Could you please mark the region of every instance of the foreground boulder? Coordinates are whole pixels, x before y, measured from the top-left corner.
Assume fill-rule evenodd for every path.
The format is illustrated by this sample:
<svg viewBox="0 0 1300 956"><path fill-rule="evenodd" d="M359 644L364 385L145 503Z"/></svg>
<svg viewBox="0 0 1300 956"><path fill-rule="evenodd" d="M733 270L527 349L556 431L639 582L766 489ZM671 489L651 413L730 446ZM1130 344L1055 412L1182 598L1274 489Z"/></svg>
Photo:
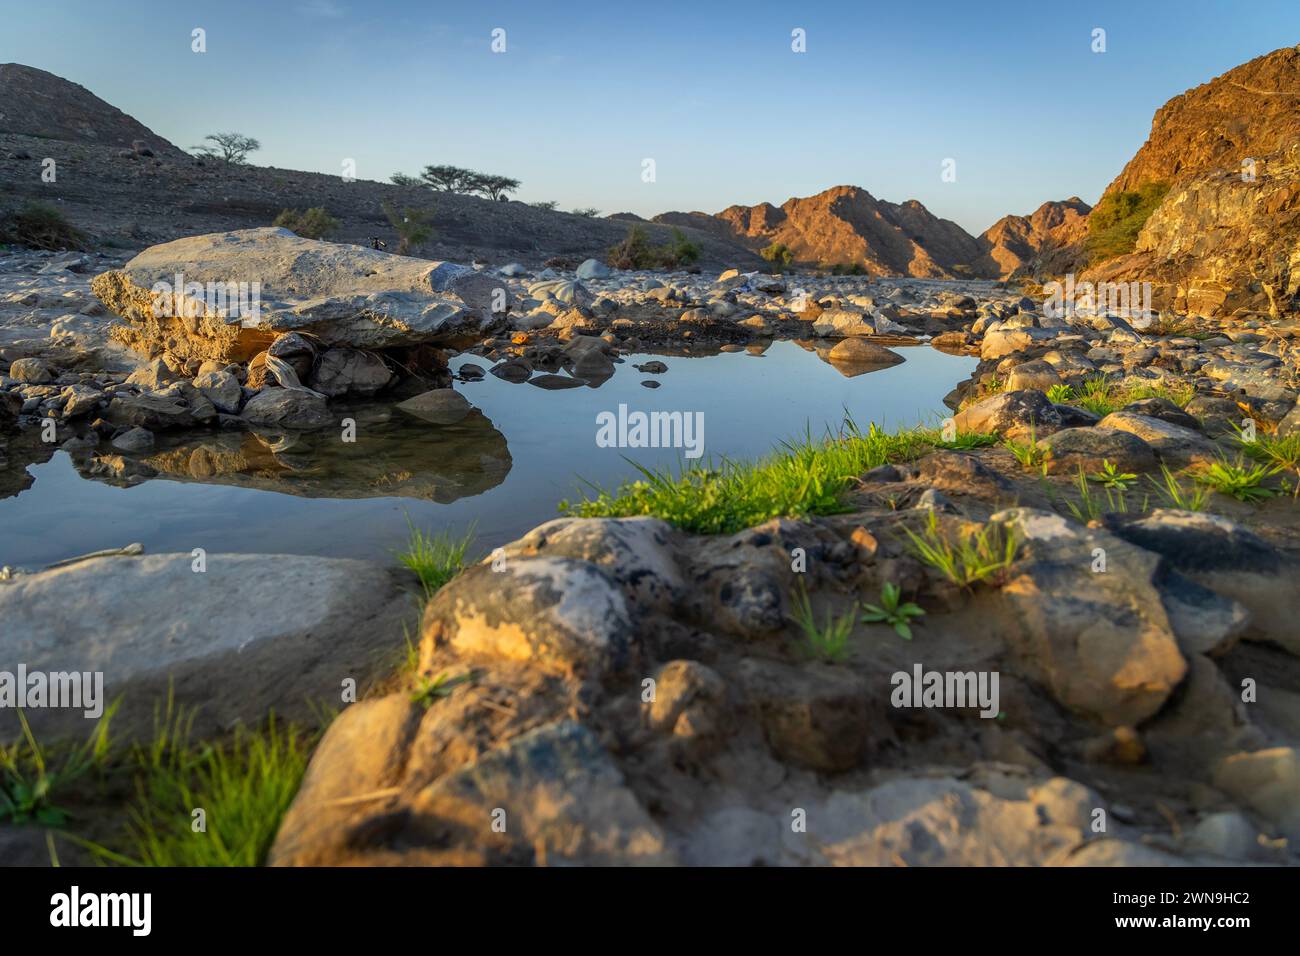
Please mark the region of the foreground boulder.
<svg viewBox="0 0 1300 956"><path fill-rule="evenodd" d="M100 557L0 582L0 658L8 669L21 663L30 671L102 672L105 701L122 700L111 726L114 740L146 736L152 731L155 706L173 692L177 706L196 709L195 734L211 734L237 721L260 722L270 711L289 719L313 721L315 704L339 705L345 680L354 680L359 691L387 670L385 659L400 651L403 623L413 618L414 606L405 587L407 577L365 562L291 555L208 554L201 557L188 554ZM93 724L78 709L45 707L25 711L38 735L65 733L81 740ZM11 710L0 710L0 739L12 739L19 731Z"/></svg>
<svg viewBox="0 0 1300 956"><path fill-rule="evenodd" d="M480 333L504 325L511 300L505 281L458 265L398 256L356 246L300 238L284 228L262 228L190 237L151 247L128 262L123 269L98 275L91 289L110 310L128 321L113 333L124 344L147 353L164 349L182 360L245 362L268 347L279 334L294 331L310 333L325 345L367 349L401 347L440 342L464 333ZM349 370L329 370L329 384L334 382ZM368 373L361 379L368 388L376 376Z"/></svg>

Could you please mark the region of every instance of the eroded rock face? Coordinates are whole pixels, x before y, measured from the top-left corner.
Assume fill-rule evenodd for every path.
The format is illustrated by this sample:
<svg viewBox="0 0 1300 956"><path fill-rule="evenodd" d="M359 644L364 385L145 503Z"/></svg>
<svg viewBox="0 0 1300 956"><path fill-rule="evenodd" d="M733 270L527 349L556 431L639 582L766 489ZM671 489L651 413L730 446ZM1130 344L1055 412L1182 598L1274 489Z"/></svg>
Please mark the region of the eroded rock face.
<svg viewBox="0 0 1300 956"><path fill-rule="evenodd" d="M425 613L421 659L431 659L442 642L450 644L459 654L488 660L531 661L543 667L603 674L628 666L632 653L631 620L623 593L606 574L588 562L559 557L508 558L494 569L491 563L476 566L463 574L431 600Z"/></svg>
<svg viewBox="0 0 1300 956"><path fill-rule="evenodd" d="M280 227L193 236L149 248L120 269L102 274L92 282L92 290L108 308L128 321L114 333L120 341L142 351L163 349L183 359L247 362L280 334L292 331L309 332L325 345L365 349L400 347L439 342L466 332L481 333L505 325L511 295L504 280L449 263L432 263L354 246L304 239ZM154 294L157 283L165 283L169 294ZM183 291L191 283L203 284L204 290ZM207 294L209 282L221 296ZM173 289L180 275L183 289Z"/></svg>
<svg viewBox="0 0 1300 956"><path fill-rule="evenodd" d="M1042 438L1060 429L1062 425L1061 413L1042 392L1035 389L1000 393L963 409L954 419L958 431L982 434L994 434L1011 439Z"/></svg>

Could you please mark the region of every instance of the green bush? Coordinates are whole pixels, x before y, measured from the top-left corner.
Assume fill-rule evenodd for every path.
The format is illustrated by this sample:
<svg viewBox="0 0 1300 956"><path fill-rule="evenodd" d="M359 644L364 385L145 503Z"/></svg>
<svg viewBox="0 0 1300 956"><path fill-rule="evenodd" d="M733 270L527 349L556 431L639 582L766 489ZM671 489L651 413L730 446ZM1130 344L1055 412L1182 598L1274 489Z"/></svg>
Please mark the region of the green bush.
<svg viewBox="0 0 1300 956"><path fill-rule="evenodd" d="M0 243L53 251L86 249L88 241L86 234L69 223L59 209L43 203L30 203L19 210L9 212L0 217Z"/></svg>
<svg viewBox="0 0 1300 956"><path fill-rule="evenodd" d="M862 263L837 263L827 267L830 274L838 276L863 276L868 275L868 271Z"/></svg>
<svg viewBox="0 0 1300 956"><path fill-rule="evenodd" d="M315 207L302 211L295 209L284 209L275 219L273 226L286 228L303 238L312 239L324 239L338 228L339 221L331 216L324 207Z"/></svg>
<svg viewBox="0 0 1300 956"><path fill-rule="evenodd" d="M1170 187L1166 182L1145 183L1135 191L1123 191L1104 196L1088 217L1088 234L1084 246L1092 263L1131 253L1134 249L1138 235L1146 221L1163 200Z"/></svg>
<svg viewBox="0 0 1300 956"><path fill-rule="evenodd" d="M794 260L794 255L784 243L773 242L772 244L761 250L761 256L767 261L780 266L789 266Z"/></svg>
<svg viewBox="0 0 1300 956"><path fill-rule="evenodd" d="M393 228L399 236L399 243L395 254L404 255L420 247L432 237L433 230L429 222L433 214L433 210L402 209L400 211L386 201L381 207Z"/></svg>
<svg viewBox="0 0 1300 956"><path fill-rule="evenodd" d="M644 229L638 225L632 225L624 241L608 250L607 263L614 268L628 270L673 269L698 262L701 252L699 246L685 237L679 229L673 228L673 238L669 243L659 246L651 245Z"/></svg>

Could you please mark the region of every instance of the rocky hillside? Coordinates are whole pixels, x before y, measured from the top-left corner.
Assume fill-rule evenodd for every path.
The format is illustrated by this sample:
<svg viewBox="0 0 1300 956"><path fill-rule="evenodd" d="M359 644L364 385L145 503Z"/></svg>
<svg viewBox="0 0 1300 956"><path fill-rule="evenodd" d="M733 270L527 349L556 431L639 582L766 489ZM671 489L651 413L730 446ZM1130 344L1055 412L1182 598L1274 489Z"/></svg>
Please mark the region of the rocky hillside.
<svg viewBox="0 0 1300 956"><path fill-rule="evenodd" d="M973 265L977 274L1005 277L1021 272L1037 274L1065 271L1074 256L1074 247L1087 235L1087 217L1092 208L1076 196L1066 200L1046 202L1028 216L1008 215L999 220L978 238L986 254Z"/></svg>
<svg viewBox="0 0 1300 956"><path fill-rule="evenodd" d="M1300 140L1300 47L1287 47L1256 58L1168 101L1154 116L1149 138L1106 191L1132 190L1147 182L1180 182L1209 169L1240 169L1243 160L1276 153Z"/></svg>
<svg viewBox="0 0 1300 956"><path fill-rule="evenodd" d="M1271 52L1169 101L1156 113L1150 137L1107 191L1107 195L1161 181L1172 187L1141 228L1133 253L1094 265L1085 277L1097 281L1151 281L1157 306L1196 314L1227 315L1249 312L1283 313L1293 310L1300 287L1300 156L1295 147L1300 134L1300 50L1300 46Z"/></svg>
<svg viewBox="0 0 1300 956"><path fill-rule="evenodd" d="M196 234L269 226L283 209L324 206L340 223L333 240L361 244L376 235L395 249L398 240L381 204L432 211L433 239L420 250L423 256L465 262L479 258L496 265L515 260L534 266L556 256L577 260L600 256L626 236L627 223L538 209L520 201L502 202L365 180L345 181L340 176L197 159L76 84L30 66L0 65L0 213L36 201L56 206L99 245L135 249ZM762 261L744 246L716 233L687 233L702 249L702 266L756 268ZM672 238L669 227L649 223L650 238L658 244ZM55 160L56 181L44 182L41 175L46 157Z"/></svg>
<svg viewBox="0 0 1300 956"><path fill-rule="evenodd" d="M16 63L0 64L0 132L57 140L62 142L130 149L148 149L158 156L174 160L187 157L184 152L125 113L100 99L84 87L42 70Z"/></svg>
<svg viewBox="0 0 1300 956"><path fill-rule="evenodd" d="M916 200L898 204L877 199L859 186L836 186L808 198L791 198L780 207L765 202L754 206L731 206L716 214L670 212L654 218L657 223L692 226L736 239L756 251L775 243L785 244L800 264L863 266L871 276L909 276L925 278L948 278L973 275L972 265L984 253L978 241L955 223L935 216Z"/></svg>

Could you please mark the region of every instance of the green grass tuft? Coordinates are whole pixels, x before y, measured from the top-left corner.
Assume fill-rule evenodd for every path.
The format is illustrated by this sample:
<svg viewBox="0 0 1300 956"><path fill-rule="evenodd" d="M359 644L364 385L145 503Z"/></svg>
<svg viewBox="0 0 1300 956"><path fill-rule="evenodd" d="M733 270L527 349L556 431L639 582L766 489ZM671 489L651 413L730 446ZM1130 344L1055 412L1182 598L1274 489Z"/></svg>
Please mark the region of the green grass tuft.
<svg viewBox="0 0 1300 956"><path fill-rule="evenodd" d="M643 478L625 483L613 492L593 486L594 496L575 502L561 501L560 512L580 517L656 516L693 533L733 533L774 518L838 513L846 510L844 495L860 474L880 465L914 459L934 445L938 432L917 427L890 434L872 424L864 433L849 419L838 433L816 442L809 433L797 441L785 442L777 452L756 462L723 461L716 464L690 465L675 474L667 470L636 466Z"/></svg>
<svg viewBox="0 0 1300 956"><path fill-rule="evenodd" d="M466 563L466 554L474 536L473 527L459 538L445 532L429 534L411 526L409 539L406 549L398 554L398 561L418 576L424 589L426 598L430 597L460 571Z"/></svg>
<svg viewBox="0 0 1300 956"><path fill-rule="evenodd" d="M801 581L792 599L792 618L803 634L805 651L812 657L832 662L842 661L848 654L848 639L854 627L858 611L856 603L850 610L837 617L828 610L822 624L817 623L807 592Z"/></svg>
<svg viewBox="0 0 1300 956"><path fill-rule="evenodd" d="M916 557L958 586L968 589L980 581L995 583L999 577L1013 562L1019 546L1018 537L1010 530L994 524L985 525L980 531L952 539L940 528L936 514L930 511L925 529L919 534L904 526L903 530Z"/></svg>
<svg viewBox="0 0 1300 956"><path fill-rule="evenodd" d="M1264 482L1282 470L1279 466L1262 463L1249 464L1239 457L1235 462L1222 458L1211 464L1203 466L1193 473L1194 480L1221 494L1230 496L1241 502L1255 503L1277 495L1278 491L1274 488L1266 486Z"/></svg>

